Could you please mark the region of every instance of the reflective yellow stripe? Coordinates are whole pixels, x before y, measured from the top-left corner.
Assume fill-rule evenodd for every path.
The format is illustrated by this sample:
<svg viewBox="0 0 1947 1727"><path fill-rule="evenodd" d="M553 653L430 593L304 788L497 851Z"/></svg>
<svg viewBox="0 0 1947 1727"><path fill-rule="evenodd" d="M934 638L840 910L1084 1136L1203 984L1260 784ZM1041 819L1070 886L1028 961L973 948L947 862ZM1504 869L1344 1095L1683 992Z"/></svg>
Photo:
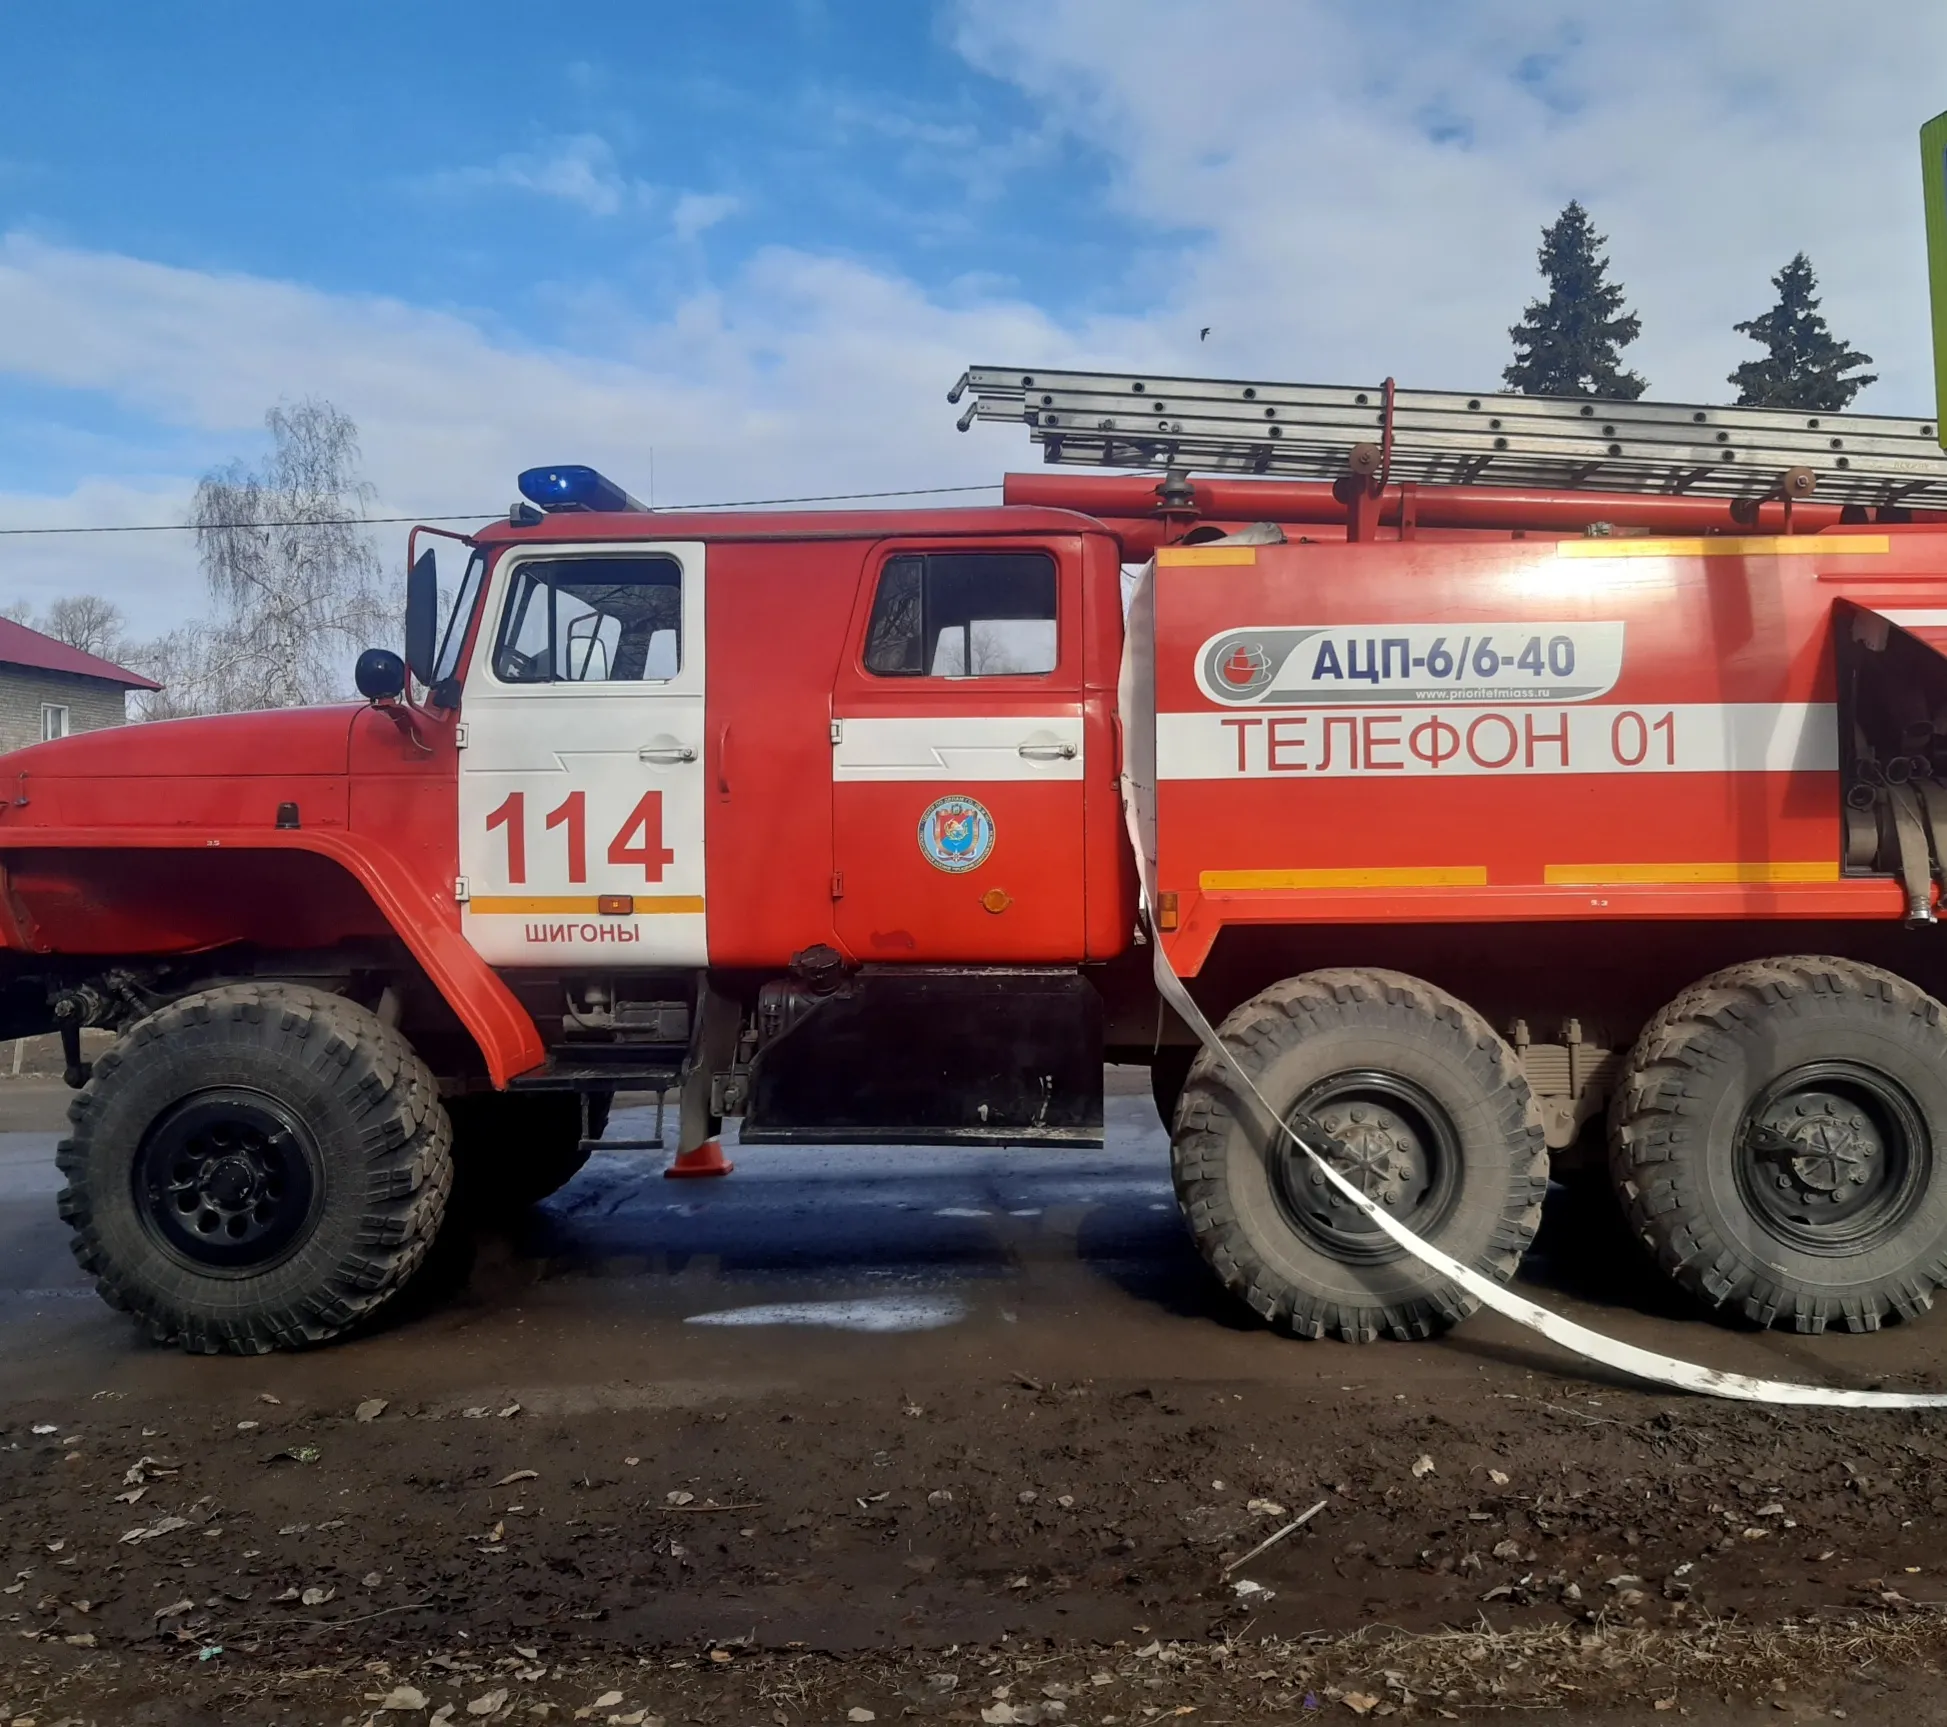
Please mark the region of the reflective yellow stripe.
<svg viewBox="0 0 1947 1727"><path fill-rule="evenodd" d="M1204 871L1198 881L1203 891L1249 891L1327 889L1376 889L1422 887L1470 887L1487 885L1488 875L1485 866L1419 866L1328 869Z"/></svg>
<svg viewBox="0 0 1947 1727"><path fill-rule="evenodd" d="M1157 553L1158 566L1254 565L1258 548L1247 545L1209 545L1160 548Z"/></svg>
<svg viewBox="0 0 1947 1727"><path fill-rule="evenodd" d="M1889 535L1826 535L1777 537L1637 538L1602 538L1560 542L1555 550L1561 558L1598 559L1656 557L1747 557L1833 555L1882 555L1891 552Z"/></svg>
<svg viewBox="0 0 1947 1727"><path fill-rule="evenodd" d="M544 915L599 916L597 896L586 896L478 896L465 903L477 915ZM706 907L701 895L637 896L633 904L633 915L701 914Z"/></svg>
<svg viewBox="0 0 1947 1727"><path fill-rule="evenodd" d="M1545 867L1544 880L1548 885L1575 886L1622 885L1705 885L1811 883L1836 882L1841 877L1838 862L1825 860L1667 863L1552 864Z"/></svg>

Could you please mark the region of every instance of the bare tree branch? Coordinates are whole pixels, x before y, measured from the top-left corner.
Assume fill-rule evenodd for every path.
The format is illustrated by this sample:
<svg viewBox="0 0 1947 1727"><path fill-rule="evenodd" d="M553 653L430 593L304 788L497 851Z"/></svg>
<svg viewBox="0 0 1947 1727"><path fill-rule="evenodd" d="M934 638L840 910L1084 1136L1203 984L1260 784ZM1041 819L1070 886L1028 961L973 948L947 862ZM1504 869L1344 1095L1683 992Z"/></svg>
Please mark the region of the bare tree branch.
<svg viewBox="0 0 1947 1727"><path fill-rule="evenodd" d="M190 515L216 615L208 626L179 631L152 647L171 664L169 707L203 712L304 705L348 694L350 665L359 650L392 633L397 608L381 581L379 558L364 528L352 519L366 510L375 492L360 476L357 426L328 401L310 399L274 407L265 416L274 447L257 470L238 462L205 475L194 496ZM290 524L270 529L250 525L267 521Z"/></svg>
<svg viewBox="0 0 1947 1727"><path fill-rule="evenodd" d="M92 594L62 596L51 603L44 618L37 621L27 618L21 620L42 633L77 649L113 661L126 645L125 621L120 608L110 601Z"/></svg>

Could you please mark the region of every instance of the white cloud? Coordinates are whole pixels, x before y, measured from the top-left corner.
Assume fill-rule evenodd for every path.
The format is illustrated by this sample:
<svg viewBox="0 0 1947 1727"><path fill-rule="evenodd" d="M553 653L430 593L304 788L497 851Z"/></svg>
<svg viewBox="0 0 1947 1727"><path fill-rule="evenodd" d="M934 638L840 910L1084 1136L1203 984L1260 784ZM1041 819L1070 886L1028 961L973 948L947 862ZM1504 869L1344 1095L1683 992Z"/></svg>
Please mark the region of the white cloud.
<svg viewBox="0 0 1947 1727"><path fill-rule="evenodd" d="M16 234L0 240L0 375L96 394L164 425L233 434L240 453L256 447L265 407L278 399L322 394L355 418L381 514L504 509L517 471L544 461L591 461L643 496L653 463L656 502L673 503L990 482L1029 453L1019 433L958 434L943 392L970 360L1021 357L1040 364L1082 349L1144 356L1141 326L1067 332L1030 306L1001 300L943 309L903 278L781 247L762 251L723 286L698 292L663 320L645 320L616 305L574 323L602 346L598 354L518 345L466 318L378 297L334 295L292 283L182 269L109 253L64 248ZM0 599L17 587L99 591L122 602L150 628L170 623L196 604L193 562L154 546L130 562L132 535L38 542L29 566L13 542L0 541ZM140 511L151 520L181 520L195 476L145 483ZM68 519L102 519L98 491L43 503ZM5 521L27 521L25 499L0 499ZM161 581L162 564L192 572Z"/></svg>
<svg viewBox="0 0 1947 1727"><path fill-rule="evenodd" d="M1406 383L1461 388L1493 386L1509 356L1506 330L1539 287L1533 262L1539 228L1573 195L1589 205L1645 328L1630 356L1660 397L1726 399L1728 370L1756 352L1729 327L1770 303L1769 276L1801 247L1813 257L1836 332L1875 355L1883 380L1858 406L1884 412L1931 411L1916 128L1941 105L1938 69L1947 62L1947 11L1934 0L1888 0L1838 13L1821 0L1641 0L1599 8L1564 0L1478 0L1465 7L1395 4L1350 10L1315 0L1235 0L1190 30L1175 0L965 0L956 23L960 47L1106 155L1114 204L1158 234L1137 279L1153 285L1154 323L1187 365L1234 375L1352 382L1394 372Z"/></svg>
<svg viewBox="0 0 1947 1727"><path fill-rule="evenodd" d="M676 200L670 218L672 230L678 241L687 243L732 215L741 207L741 200L732 195L684 192Z"/></svg>
<svg viewBox="0 0 1947 1727"><path fill-rule="evenodd" d="M598 134L582 133L553 139L537 151L505 154L491 165L442 170L412 182L420 192L443 198L473 198L484 194L512 192L558 200L599 218L663 209L676 240L686 244L741 209L742 200L730 194L684 191L674 195L648 181L624 174L614 148Z"/></svg>
<svg viewBox="0 0 1947 1727"><path fill-rule="evenodd" d="M803 101L829 135L855 145L866 143L885 166L907 175L942 176L959 183L969 206L989 205L1025 182L1021 177L1050 165L1058 125L989 128L964 102L942 110L931 97L910 96L900 101L875 90L869 100L841 88L817 87L806 91ZM949 218L945 210L926 212L936 223ZM951 213L964 222L968 212Z"/></svg>
<svg viewBox="0 0 1947 1727"><path fill-rule="evenodd" d="M204 609L205 592L190 532L9 535L0 538L0 602L24 602L39 612L55 599L79 591L110 595L122 608L137 635L157 634ZM61 497L0 493L0 520L10 528L91 527L183 521L190 485L165 476L144 481L89 480Z"/></svg>
<svg viewBox="0 0 1947 1727"><path fill-rule="evenodd" d="M491 191L516 191L564 201L597 216L611 216L654 200L654 189L621 173L613 148L597 134L577 134L552 140L540 152L503 154L494 164L439 171L417 182L425 190L440 195L471 195Z"/></svg>

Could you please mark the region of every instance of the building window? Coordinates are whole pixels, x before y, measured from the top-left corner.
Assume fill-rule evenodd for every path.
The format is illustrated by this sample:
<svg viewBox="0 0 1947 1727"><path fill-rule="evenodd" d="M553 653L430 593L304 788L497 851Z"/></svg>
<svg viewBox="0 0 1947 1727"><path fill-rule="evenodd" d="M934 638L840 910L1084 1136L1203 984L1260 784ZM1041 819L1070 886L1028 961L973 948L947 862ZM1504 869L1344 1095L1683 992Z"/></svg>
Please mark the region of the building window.
<svg viewBox="0 0 1947 1727"><path fill-rule="evenodd" d="M70 730L70 710L68 706L55 704L42 704L40 709L41 719L41 737L44 742L67 737Z"/></svg>

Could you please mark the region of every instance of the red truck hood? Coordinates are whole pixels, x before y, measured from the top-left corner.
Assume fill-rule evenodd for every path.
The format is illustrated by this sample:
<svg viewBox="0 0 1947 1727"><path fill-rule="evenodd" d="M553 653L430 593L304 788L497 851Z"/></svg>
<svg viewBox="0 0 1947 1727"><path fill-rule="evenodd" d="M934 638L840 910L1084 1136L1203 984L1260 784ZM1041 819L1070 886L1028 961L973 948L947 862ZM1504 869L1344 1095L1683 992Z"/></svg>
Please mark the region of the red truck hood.
<svg viewBox="0 0 1947 1727"><path fill-rule="evenodd" d="M65 778L234 777L342 775L348 771L350 726L361 706L351 704L139 723L82 734L9 752L0 765L0 775L11 773Z"/></svg>

